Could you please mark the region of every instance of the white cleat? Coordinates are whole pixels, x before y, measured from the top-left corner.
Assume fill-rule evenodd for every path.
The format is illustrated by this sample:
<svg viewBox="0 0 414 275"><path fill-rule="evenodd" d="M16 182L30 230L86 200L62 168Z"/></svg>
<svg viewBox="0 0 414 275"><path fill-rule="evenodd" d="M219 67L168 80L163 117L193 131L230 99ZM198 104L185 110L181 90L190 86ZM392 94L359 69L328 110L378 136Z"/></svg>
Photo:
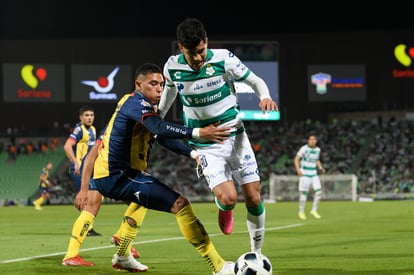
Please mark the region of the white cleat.
<svg viewBox="0 0 414 275"><path fill-rule="evenodd" d="M221 270L218 272L217 273L213 272L213 275L234 275L234 268L235 264L233 262L227 261L226 261Z"/></svg>
<svg viewBox="0 0 414 275"><path fill-rule="evenodd" d="M148 270L148 266L142 264L135 259L132 255L126 256L120 256L116 254L115 254L112 259L112 266L114 269L121 270L126 270L130 272L144 272Z"/></svg>

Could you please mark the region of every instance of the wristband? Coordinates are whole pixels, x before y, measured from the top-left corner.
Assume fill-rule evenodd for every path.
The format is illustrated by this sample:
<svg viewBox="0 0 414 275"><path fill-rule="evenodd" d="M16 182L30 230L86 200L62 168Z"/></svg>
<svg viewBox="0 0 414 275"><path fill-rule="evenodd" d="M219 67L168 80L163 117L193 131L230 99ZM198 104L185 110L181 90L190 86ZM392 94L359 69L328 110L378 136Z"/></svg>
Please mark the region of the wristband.
<svg viewBox="0 0 414 275"><path fill-rule="evenodd" d="M190 157L193 159L196 159L198 155L196 150L192 150L190 153Z"/></svg>
<svg viewBox="0 0 414 275"><path fill-rule="evenodd" d="M192 135L193 138L200 138L200 128L193 128Z"/></svg>

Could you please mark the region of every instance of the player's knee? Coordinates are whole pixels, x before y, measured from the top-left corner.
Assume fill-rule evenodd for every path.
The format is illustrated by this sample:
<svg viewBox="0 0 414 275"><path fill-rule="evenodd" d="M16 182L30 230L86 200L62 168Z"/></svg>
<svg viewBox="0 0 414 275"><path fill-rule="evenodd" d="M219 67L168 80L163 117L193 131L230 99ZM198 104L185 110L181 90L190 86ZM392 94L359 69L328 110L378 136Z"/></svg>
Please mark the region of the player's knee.
<svg viewBox="0 0 414 275"><path fill-rule="evenodd" d="M260 204L261 202L261 196L259 192L256 192L252 194L246 194L245 197L246 204L249 205L256 206Z"/></svg>
<svg viewBox="0 0 414 275"><path fill-rule="evenodd" d="M190 204L189 200L185 197L181 196L177 198L177 199L174 203L172 207L170 212L174 214L178 213L180 210L189 204Z"/></svg>
<svg viewBox="0 0 414 275"><path fill-rule="evenodd" d="M226 207L230 207L234 206L237 202L237 193L236 195L226 194L221 194L217 196L216 196L222 206Z"/></svg>

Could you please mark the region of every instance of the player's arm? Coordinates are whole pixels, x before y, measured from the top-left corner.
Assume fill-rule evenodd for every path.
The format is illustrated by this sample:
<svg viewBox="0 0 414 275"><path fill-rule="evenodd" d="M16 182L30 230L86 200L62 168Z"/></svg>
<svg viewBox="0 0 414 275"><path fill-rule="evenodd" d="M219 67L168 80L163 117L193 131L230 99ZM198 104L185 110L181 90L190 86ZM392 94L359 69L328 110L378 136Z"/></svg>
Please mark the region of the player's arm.
<svg viewBox="0 0 414 275"><path fill-rule="evenodd" d="M75 168L74 174L76 175L80 175L80 165L77 160L73 150L73 146L77 143L76 142L73 138L69 137L66 141L63 148L66 155L71 162L74 163L74 170Z"/></svg>
<svg viewBox="0 0 414 275"><path fill-rule="evenodd" d="M303 175L301 170L300 167L300 158L297 154L294 159L294 163L296 171L298 176L302 176Z"/></svg>
<svg viewBox="0 0 414 275"><path fill-rule="evenodd" d="M316 162L318 170L322 173L325 173L326 172L320 161L321 160L317 160L317 162Z"/></svg>
<svg viewBox="0 0 414 275"><path fill-rule="evenodd" d="M167 113L173 104L175 100L177 95L177 91L175 87L175 85L166 83L168 84L165 86L158 105L159 115L160 113L161 118L164 118Z"/></svg>
<svg viewBox="0 0 414 275"><path fill-rule="evenodd" d="M92 175L95 161L98 155L99 148L101 143L99 138L86 156L83 162L82 174L81 181L81 185L80 190L76 196L75 201L75 207L80 210L81 210L87 205L89 185Z"/></svg>
<svg viewBox="0 0 414 275"><path fill-rule="evenodd" d="M157 142L163 146L164 147L178 154L182 155L196 159L197 155L196 150L186 144L183 143L182 140L177 139L173 139L159 136L156 137Z"/></svg>
<svg viewBox="0 0 414 275"><path fill-rule="evenodd" d="M278 111L278 107L275 101L273 101L270 95L270 93L267 85L263 79L255 74L251 71L250 72L250 73L244 81L244 82L252 87L256 95L260 100L259 106L263 112Z"/></svg>
<svg viewBox="0 0 414 275"><path fill-rule="evenodd" d="M201 138L218 143L222 143L230 134L231 127L217 127L218 123L211 124L206 126L202 128L192 128L174 123L162 120L160 116L156 115L148 115L143 118L143 125L154 134L158 136L172 138Z"/></svg>

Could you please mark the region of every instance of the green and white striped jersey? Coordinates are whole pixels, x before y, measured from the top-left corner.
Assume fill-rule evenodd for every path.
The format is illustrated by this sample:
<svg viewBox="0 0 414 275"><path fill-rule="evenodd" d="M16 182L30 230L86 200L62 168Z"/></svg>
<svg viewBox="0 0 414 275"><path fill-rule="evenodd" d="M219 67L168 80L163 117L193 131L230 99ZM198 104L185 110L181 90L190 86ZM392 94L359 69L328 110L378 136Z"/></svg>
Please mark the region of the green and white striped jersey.
<svg viewBox="0 0 414 275"><path fill-rule="evenodd" d="M317 174L317 161L319 160L320 154L320 148L316 146L317 147L312 148L308 144L301 146L301 147L297 153L297 156L300 157L300 168L304 176L311 177L316 176Z"/></svg>
<svg viewBox="0 0 414 275"><path fill-rule="evenodd" d="M183 117L185 125L191 127L202 127L215 122L220 121L222 125L234 127L233 135L244 131L243 125L239 116L240 107L238 103L234 85L234 81L242 81L250 74L250 70L240 61L240 59L227 49L207 49L206 60L202 68L198 70L193 70L186 62L183 54L174 55L169 58L164 67L164 73L167 87L175 87L179 95L183 108ZM199 146L205 146L209 144L193 140L189 142Z"/></svg>

